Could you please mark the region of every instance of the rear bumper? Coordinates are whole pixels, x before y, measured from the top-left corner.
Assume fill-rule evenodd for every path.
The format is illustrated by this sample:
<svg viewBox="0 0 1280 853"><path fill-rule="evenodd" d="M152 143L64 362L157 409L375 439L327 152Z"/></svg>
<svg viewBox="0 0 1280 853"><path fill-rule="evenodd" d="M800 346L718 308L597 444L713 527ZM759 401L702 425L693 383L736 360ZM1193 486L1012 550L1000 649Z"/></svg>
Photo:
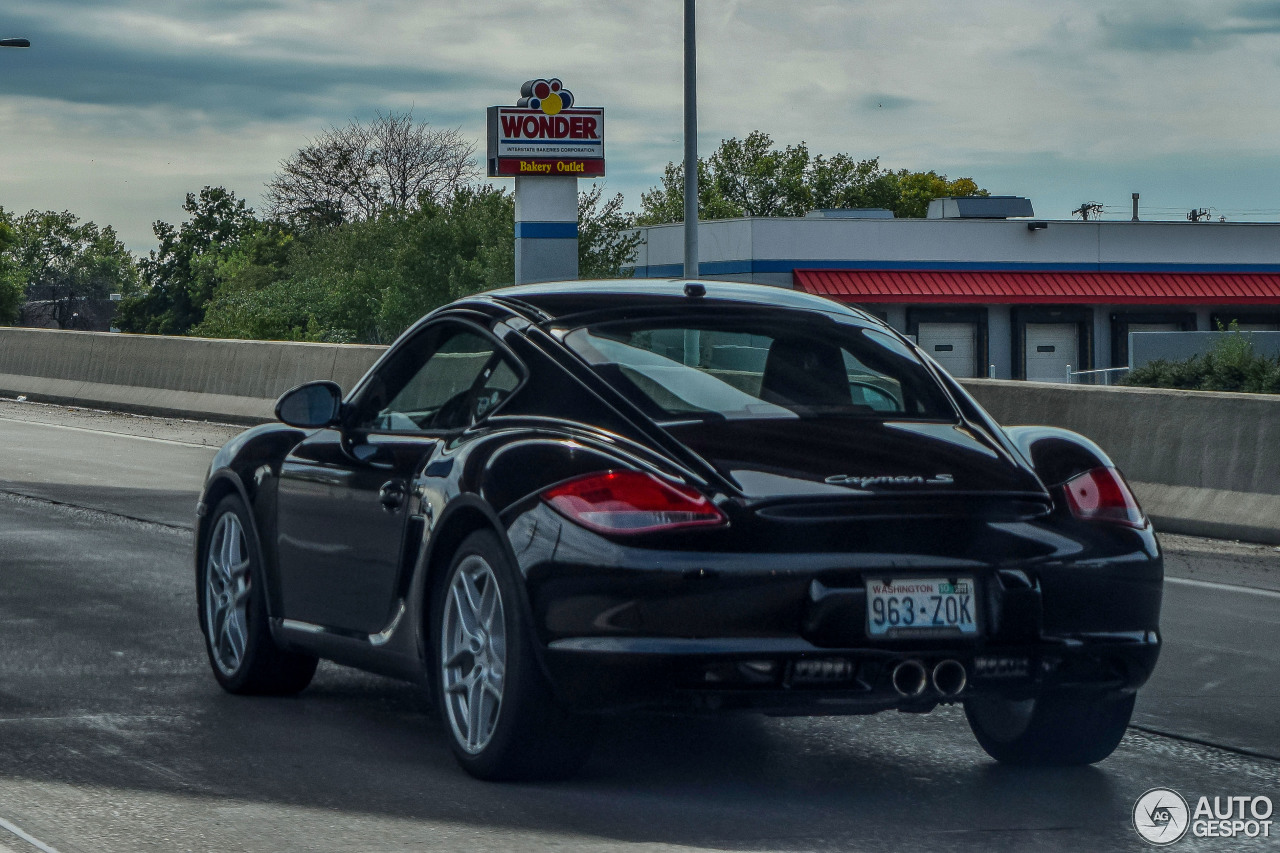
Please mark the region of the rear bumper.
<svg viewBox="0 0 1280 853"><path fill-rule="evenodd" d="M615 710L650 707L678 710L754 710L777 714L861 714L893 709L922 711L974 695L1031 698L1046 690L1066 690L1111 695L1133 692L1147 680L1155 667L1161 643L1157 631L1049 637L1037 643L1010 645L990 644L942 645L908 650L883 648L821 648L799 638L565 638L551 642L544 651L544 661L559 698L569 707L581 710ZM925 671L919 693L904 694L893 682L896 667L917 661ZM956 689L955 669L947 673L951 681L942 684L933 675L944 660L963 666L963 683Z"/></svg>
<svg viewBox="0 0 1280 853"><path fill-rule="evenodd" d="M893 708L920 710L980 693L1025 698L1050 689L1130 693L1147 681L1158 659L1163 565L1152 531L1071 522L957 523L942 536L936 520L865 523L852 530L845 551L805 551L798 539L790 551L743 547L727 530L719 543L691 536L687 550L672 537L659 548L605 539L564 521L544 506L516 519L509 532L528 596L528 612L553 689L571 708L592 709L639 707L752 708L777 713L866 713ZM979 633L887 638L867 636L867 581L939 576L972 578ZM893 686L893 669L911 660L926 670L926 684L918 694L904 696ZM942 661L956 662L965 670L963 691L938 690L929 676Z"/></svg>

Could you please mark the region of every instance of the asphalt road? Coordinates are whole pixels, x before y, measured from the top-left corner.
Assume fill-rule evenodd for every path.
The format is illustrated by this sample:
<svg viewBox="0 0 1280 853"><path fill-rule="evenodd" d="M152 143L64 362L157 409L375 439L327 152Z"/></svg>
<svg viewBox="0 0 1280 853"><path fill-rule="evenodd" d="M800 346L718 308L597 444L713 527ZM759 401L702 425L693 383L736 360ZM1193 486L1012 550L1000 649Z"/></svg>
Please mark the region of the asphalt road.
<svg viewBox="0 0 1280 853"><path fill-rule="evenodd" d="M0 853L33 851L556 850L1145 850L1130 824L1132 804L1146 789L1166 785L1187 796L1267 795L1280 802L1280 730L1274 712L1280 666L1280 597L1216 584L1221 578L1265 586L1280 559L1271 549L1170 538L1170 569L1196 581L1166 587L1165 657L1141 698L1136 723L1113 758L1096 767L1066 770L1019 770L996 765L976 746L959 711L819 719L629 717L608 722L596 753L580 778L552 785L491 785L472 781L453 764L441 724L416 687L325 665L311 688L295 699L248 699L225 695L209 675L196 624L188 525L195 489L216 445L234 428L0 404L0 687ZM1175 849L1274 849L1280 842L1186 838Z"/></svg>

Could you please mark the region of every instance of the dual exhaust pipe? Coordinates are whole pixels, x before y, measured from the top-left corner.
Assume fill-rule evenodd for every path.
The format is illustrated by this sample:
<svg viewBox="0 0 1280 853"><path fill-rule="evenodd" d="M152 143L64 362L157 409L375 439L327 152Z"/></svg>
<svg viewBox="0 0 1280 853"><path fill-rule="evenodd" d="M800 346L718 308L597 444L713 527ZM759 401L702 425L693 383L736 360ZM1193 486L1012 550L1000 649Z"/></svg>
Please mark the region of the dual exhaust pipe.
<svg viewBox="0 0 1280 853"><path fill-rule="evenodd" d="M963 664L958 661L950 659L939 662L930 673L920 660L910 659L899 663L893 669L891 679L895 691L901 696L908 698L915 698L922 695L931 682L935 690L944 697L949 698L955 697L962 693L967 684L967 672Z"/></svg>

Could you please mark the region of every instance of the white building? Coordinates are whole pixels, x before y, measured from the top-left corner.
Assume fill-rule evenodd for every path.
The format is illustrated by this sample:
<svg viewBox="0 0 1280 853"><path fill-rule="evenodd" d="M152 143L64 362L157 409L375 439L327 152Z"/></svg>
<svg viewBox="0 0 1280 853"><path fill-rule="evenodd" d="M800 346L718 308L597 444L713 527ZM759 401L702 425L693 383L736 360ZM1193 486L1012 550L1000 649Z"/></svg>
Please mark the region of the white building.
<svg viewBox="0 0 1280 853"><path fill-rule="evenodd" d="M858 305L912 336L954 375L1065 381L1068 372L1126 365L1130 331L1212 330L1235 319L1242 329L1280 330L1280 224L1202 222L1054 221L1025 218L989 218L993 213L1030 213L1029 201L1005 198L935 201L928 219L849 218L845 211L803 218L753 218L702 222L699 231L701 277L756 282L802 289ZM644 227L634 269L636 277L666 278L683 276L683 224Z"/></svg>

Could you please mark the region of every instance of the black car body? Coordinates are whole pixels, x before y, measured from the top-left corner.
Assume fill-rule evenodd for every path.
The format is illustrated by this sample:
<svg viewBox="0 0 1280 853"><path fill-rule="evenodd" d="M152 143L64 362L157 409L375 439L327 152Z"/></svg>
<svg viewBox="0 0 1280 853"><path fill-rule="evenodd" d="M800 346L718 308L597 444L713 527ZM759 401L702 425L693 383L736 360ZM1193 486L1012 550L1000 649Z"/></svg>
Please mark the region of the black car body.
<svg viewBox="0 0 1280 853"><path fill-rule="evenodd" d="M332 383L312 383L282 397L277 422L247 430L217 453L199 505L196 557L202 628L216 676L235 692L291 692L305 687L318 657L424 683L439 697L461 763L478 776L498 778L568 770L583 756L592 712L638 708L751 709L777 714L855 714L963 702L977 738L993 756L1005 761L1083 763L1111 754L1158 656L1162 561L1152 529L1104 452L1080 435L1048 427L1000 428L957 383L902 336L855 308L779 288L712 282L572 282L511 288L462 299L427 316L407 332L344 398Z"/></svg>

